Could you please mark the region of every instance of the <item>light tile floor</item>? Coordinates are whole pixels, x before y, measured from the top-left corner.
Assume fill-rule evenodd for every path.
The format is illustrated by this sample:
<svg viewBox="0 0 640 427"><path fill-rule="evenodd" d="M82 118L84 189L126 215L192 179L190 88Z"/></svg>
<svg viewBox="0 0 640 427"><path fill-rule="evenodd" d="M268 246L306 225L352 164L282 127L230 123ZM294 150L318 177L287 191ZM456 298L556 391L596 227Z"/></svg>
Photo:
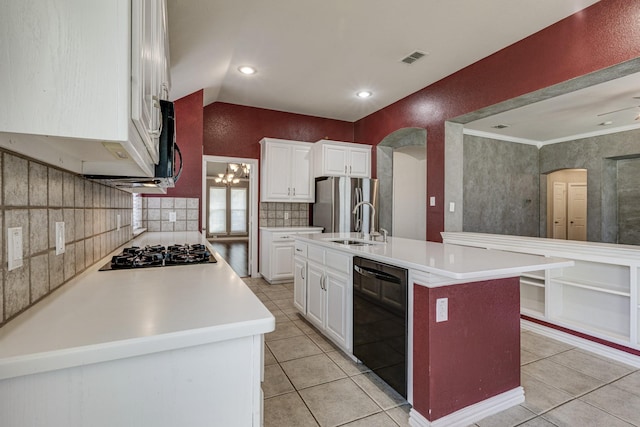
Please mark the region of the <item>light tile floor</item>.
<svg viewBox="0 0 640 427"><path fill-rule="evenodd" d="M293 284L270 285L261 279L243 279L276 318L276 330L266 336L264 395L264 427L348 426L387 427L408 426L409 404L399 395L365 367L355 363L334 346L298 315L293 305ZM557 426L594 427L640 426L640 370L590 353L528 331L521 333L521 380L526 393L524 403L478 422L473 426L482 427L524 426L533 427Z"/></svg>

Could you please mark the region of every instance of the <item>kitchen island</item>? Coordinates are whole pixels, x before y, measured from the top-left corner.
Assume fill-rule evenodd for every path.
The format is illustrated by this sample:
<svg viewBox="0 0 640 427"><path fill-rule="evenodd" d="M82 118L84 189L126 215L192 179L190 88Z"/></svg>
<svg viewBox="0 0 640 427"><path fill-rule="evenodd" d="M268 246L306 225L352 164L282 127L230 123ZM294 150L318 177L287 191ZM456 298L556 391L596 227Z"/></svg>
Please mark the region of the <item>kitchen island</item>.
<svg viewBox="0 0 640 427"><path fill-rule="evenodd" d="M275 329L275 318L222 258L214 253L217 263L108 271L97 271L110 257L106 258L17 317L0 329L0 426L161 426L194 425L256 426L261 424L262 404L263 335ZM174 232L170 233L144 233L126 245L208 244L199 232Z"/></svg>
<svg viewBox="0 0 640 427"><path fill-rule="evenodd" d="M524 401L524 392L520 382L520 338L519 277L521 273L572 266L573 262L568 260L391 237L386 243L361 240L356 233L296 235L296 253L304 254L306 263L297 268L294 293L299 311L315 324L324 326L323 333L350 355L356 342L353 336L353 288L347 285L352 278L353 256L408 269L407 336L407 399L412 405L410 420L412 426L465 426ZM444 318L436 315L438 300L445 300ZM317 294L326 294L322 304L315 304L314 299ZM307 306L300 304L306 299L299 296L306 295ZM378 292L385 293L382 284ZM323 323L315 320L324 316Z"/></svg>

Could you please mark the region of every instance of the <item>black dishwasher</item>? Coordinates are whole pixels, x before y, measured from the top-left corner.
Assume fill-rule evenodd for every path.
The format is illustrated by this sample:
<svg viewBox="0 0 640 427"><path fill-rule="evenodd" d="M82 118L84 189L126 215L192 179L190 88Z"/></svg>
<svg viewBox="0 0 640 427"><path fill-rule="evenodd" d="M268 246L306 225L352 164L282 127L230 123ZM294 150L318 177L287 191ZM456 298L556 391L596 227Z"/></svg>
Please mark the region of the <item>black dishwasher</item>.
<svg viewBox="0 0 640 427"><path fill-rule="evenodd" d="M353 296L353 328L354 356L358 359L404 397L407 396L407 270L402 268L359 257L354 257Z"/></svg>

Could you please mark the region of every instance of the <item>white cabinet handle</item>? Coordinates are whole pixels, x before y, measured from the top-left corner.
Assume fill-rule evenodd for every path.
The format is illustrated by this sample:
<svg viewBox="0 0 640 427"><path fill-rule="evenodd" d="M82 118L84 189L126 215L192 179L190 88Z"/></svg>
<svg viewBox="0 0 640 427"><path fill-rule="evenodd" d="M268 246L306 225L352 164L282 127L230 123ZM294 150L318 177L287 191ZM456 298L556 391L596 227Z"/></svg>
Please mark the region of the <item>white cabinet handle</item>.
<svg viewBox="0 0 640 427"><path fill-rule="evenodd" d="M291 189L289 186L288 191L288 196L292 195L291 194Z"/></svg>
<svg viewBox="0 0 640 427"><path fill-rule="evenodd" d="M347 173L347 166L346 164L344 168L345 170L345 176Z"/></svg>
<svg viewBox="0 0 640 427"><path fill-rule="evenodd" d="M305 277L305 270L304 266L301 270L301 277L304 281Z"/></svg>
<svg viewBox="0 0 640 427"><path fill-rule="evenodd" d="M350 164L349 169L349 174L353 173L352 172L352 167Z"/></svg>
<svg viewBox="0 0 640 427"><path fill-rule="evenodd" d="M295 196L295 186L293 189L293 196Z"/></svg>

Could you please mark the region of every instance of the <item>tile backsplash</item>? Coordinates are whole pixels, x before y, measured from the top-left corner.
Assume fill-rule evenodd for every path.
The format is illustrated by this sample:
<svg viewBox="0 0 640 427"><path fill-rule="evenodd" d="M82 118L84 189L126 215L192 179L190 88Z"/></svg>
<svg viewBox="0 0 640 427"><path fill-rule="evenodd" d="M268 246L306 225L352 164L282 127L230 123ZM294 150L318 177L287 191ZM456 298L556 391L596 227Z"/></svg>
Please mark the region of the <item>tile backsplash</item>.
<svg viewBox="0 0 640 427"><path fill-rule="evenodd" d="M68 281L130 239L132 234L132 197L129 193L88 180L76 175L0 149L0 234L1 238L0 257L2 264L0 271L0 326ZM8 272L6 255L7 241L7 230L11 227L21 227L23 242L23 266ZM55 253L55 222L65 222L65 252L59 255ZM117 231L117 215L121 216L121 227Z"/></svg>
<svg viewBox="0 0 640 427"><path fill-rule="evenodd" d="M309 213L310 203L265 202L260 202L260 216L259 225L262 227L284 227L309 226Z"/></svg>
<svg viewBox="0 0 640 427"><path fill-rule="evenodd" d="M142 197L142 226L149 231L198 231L199 209L199 198L156 197ZM175 213L175 221L170 221L171 213Z"/></svg>

